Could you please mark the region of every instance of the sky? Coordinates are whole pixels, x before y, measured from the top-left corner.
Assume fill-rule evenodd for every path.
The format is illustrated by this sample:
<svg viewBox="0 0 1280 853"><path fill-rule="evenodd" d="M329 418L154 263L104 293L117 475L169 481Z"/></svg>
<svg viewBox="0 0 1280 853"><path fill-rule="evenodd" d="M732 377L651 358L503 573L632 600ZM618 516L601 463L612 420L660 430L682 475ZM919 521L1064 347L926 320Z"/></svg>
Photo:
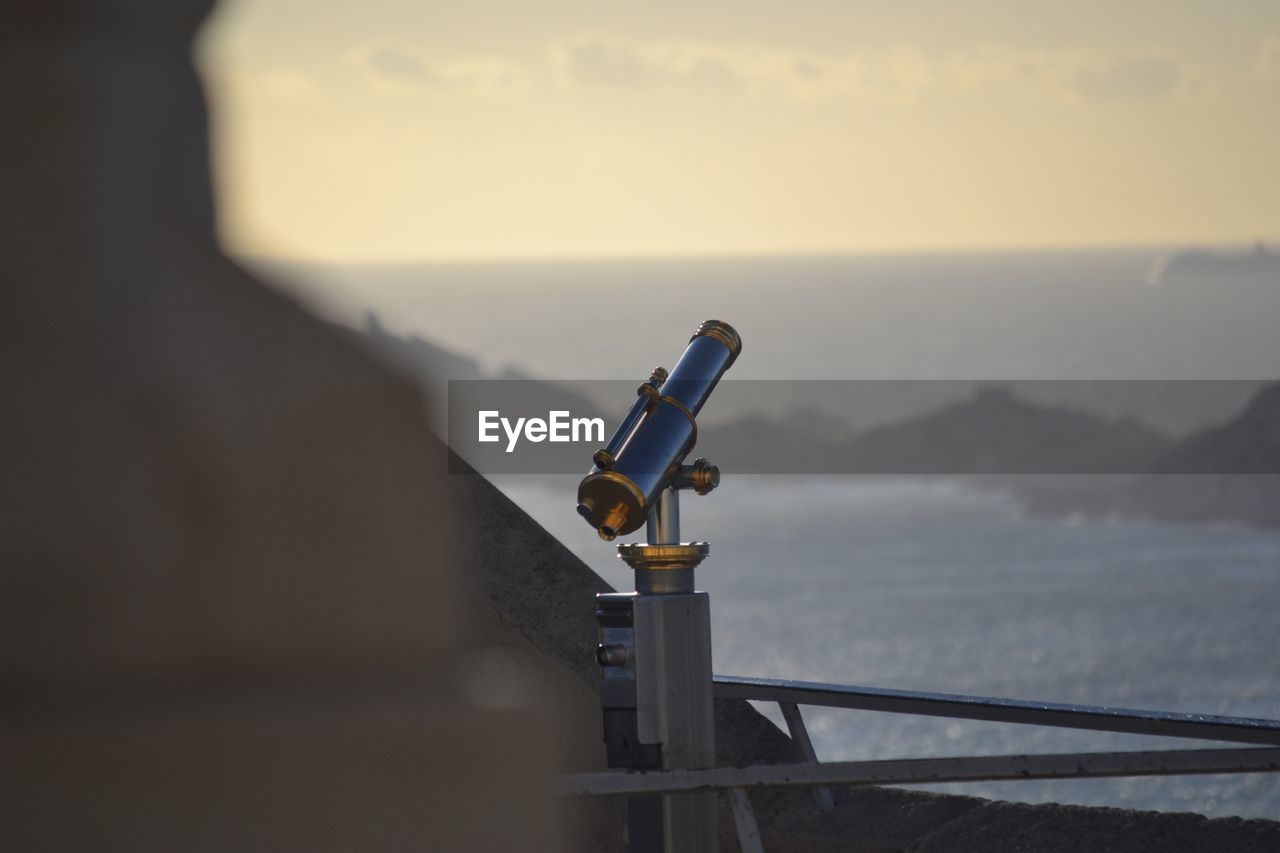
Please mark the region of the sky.
<svg viewBox="0 0 1280 853"><path fill-rule="evenodd" d="M970 250L1076 246L1241 244L1280 237L1280 1L1132 0L1123 4L1058 0L883 1L626 0L224 0L199 35L195 57L209 88L222 239L232 253L318 261Z"/></svg>

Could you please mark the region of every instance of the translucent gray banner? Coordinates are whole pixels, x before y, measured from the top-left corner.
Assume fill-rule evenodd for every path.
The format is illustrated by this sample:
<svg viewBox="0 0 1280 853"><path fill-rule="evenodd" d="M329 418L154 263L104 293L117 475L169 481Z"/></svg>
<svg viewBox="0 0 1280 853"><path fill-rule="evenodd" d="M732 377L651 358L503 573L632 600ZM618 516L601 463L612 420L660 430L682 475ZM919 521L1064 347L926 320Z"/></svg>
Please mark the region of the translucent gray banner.
<svg viewBox="0 0 1280 853"><path fill-rule="evenodd" d="M964 476L971 475L1057 475L1280 474L1280 384L1257 381L930 381L724 380L698 417L697 441L688 458L707 457L727 474ZM592 466L592 453L607 442L636 398L637 382L606 381L472 380L448 382L447 440L457 457L451 469L491 475L584 473Z"/></svg>

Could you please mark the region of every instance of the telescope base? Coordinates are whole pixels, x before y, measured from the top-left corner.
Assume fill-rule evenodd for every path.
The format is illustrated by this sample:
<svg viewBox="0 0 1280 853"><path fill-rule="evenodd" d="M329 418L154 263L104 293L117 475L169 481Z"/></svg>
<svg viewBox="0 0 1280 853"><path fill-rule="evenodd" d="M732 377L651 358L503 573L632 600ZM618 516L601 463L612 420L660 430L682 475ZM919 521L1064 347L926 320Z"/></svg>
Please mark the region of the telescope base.
<svg viewBox="0 0 1280 853"><path fill-rule="evenodd" d="M709 553L709 543L702 542L659 544L627 543L618 546L618 554L635 572L636 592L642 595L659 595L693 593L695 589L695 569Z"/></svg>
<svg viewBox="0 0 1280 853"><path fill-rule="evenodd" d="M715 767L715 743L709 595L694 590L694 569L710 553L707 542L618 545L618 555L635 570L636 592L631 594L614 593L597 596L602 660L614 662L602 668L601 696L605 714L605 740L610 745L610 765L641 769L702 769ZM629 797L628 832L630 853L704 853L718 848L717 799L713 791Z"/></svg>

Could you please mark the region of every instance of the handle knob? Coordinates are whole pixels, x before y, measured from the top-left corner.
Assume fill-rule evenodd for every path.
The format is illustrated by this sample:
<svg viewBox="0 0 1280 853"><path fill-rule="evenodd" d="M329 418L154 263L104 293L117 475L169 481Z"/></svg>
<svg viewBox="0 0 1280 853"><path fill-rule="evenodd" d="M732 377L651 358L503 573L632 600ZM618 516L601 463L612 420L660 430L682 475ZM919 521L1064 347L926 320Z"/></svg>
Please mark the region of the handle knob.
<svg viewBox="0 0 1280 853"><path fill-rule="evenodd" d="M618 644L602 644L597 647L596 656L597 663L602 667L616 667L625 666L630 658L630 651L626 646Z"/></svg>

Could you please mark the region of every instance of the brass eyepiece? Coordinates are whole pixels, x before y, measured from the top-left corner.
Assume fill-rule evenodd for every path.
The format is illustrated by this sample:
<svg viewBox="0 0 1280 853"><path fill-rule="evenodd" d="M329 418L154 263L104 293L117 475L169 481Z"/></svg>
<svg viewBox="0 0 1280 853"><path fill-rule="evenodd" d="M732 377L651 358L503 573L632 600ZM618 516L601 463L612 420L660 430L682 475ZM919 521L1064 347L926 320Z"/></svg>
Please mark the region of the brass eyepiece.
<svg viewBox="0 0 1280 853"><path fill-rule="evenodd" d="M617 537L627 522L628 509L625 503L618 503L607 513L604 520L598 529L598 536L605 541L613 541Z"/></svg>

